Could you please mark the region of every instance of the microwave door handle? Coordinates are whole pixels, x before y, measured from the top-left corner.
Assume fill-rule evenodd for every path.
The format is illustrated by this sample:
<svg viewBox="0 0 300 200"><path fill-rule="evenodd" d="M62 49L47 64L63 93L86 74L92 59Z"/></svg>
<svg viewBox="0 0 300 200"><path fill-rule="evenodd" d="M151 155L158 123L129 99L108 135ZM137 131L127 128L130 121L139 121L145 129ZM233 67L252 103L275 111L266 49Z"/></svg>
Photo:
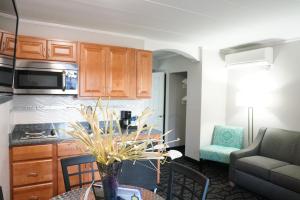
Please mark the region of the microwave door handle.
<svg viewBox="0 0 300 200"><path fill-rule="evenodd" d="M66 73L67 72L63 71L62 76L62 90L65 91L66 89Z"/></svg>

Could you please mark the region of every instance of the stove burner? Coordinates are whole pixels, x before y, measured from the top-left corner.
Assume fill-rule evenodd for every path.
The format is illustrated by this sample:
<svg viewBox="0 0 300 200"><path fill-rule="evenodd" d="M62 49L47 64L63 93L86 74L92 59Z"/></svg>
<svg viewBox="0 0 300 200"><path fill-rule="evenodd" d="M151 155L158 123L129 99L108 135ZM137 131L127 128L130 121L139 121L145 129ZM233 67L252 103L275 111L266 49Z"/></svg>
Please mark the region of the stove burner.
<svg viewBox="0 0 300 200"><path fill-rule="evenodd" d="M25 136L24 136L19 139L24 140L38 139L57 138L57 136L56 131L52 129L48 135L46 131L36 132L25 132Z"/></svg>

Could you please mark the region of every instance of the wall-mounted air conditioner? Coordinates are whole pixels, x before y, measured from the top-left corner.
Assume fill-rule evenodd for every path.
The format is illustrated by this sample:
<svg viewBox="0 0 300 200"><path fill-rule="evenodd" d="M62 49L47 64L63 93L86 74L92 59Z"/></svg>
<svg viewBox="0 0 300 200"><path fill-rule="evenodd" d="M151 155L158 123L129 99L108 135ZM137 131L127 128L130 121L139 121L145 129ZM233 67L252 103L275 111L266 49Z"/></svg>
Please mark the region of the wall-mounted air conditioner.
<svg viewBox="0 0 300 200"><path fill-rule="evenodd" d="M267 48L263 48L251 50L235 53L225 55L225 58L226 66L230 68L241 67L261 66L267 68L271 67L273 63L273 48L269 47L265 47Z"/></svg>

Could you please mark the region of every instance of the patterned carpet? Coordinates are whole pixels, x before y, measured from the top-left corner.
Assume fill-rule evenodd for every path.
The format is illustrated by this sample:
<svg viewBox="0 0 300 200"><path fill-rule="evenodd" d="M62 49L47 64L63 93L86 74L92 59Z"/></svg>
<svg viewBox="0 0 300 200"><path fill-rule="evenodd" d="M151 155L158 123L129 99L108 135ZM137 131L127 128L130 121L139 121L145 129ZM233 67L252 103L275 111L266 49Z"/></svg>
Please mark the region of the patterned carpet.
<svg viewBox="0 0 300 200"><path fill-rule="evenodd" d="M209 200L267 200L260 196L246 190L237 186L233 188L229 186L228 181L228 166L214 162L206 161L207 162L201 163L202 167L202 173L210 179L210 183L207 198ZM158 188L158 194L165 198L166 198L168 182L169 175L168 170L168 164L166 164L161 166L161 182ZM190 161L183 158L176 160L176 161L192 168L200 172L200 165L196 163Z"/></svg>

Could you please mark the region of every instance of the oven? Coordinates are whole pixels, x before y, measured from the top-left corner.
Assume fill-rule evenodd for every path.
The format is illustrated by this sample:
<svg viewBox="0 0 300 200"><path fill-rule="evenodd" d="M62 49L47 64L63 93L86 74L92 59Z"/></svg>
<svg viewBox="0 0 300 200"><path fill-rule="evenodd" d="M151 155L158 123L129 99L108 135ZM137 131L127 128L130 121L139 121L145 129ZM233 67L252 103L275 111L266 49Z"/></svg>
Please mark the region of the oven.
<svg viewBox="0 0 300 200"><path fill-rule="evenodd" d="M43 62L23 60L17 60L16 65L14 80L14 88L13 90L14 94L49 94L72 95L77 95L78 91L78 68L77 64L73 63L53 62Z"/></svg>

